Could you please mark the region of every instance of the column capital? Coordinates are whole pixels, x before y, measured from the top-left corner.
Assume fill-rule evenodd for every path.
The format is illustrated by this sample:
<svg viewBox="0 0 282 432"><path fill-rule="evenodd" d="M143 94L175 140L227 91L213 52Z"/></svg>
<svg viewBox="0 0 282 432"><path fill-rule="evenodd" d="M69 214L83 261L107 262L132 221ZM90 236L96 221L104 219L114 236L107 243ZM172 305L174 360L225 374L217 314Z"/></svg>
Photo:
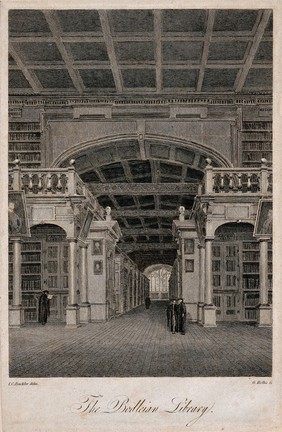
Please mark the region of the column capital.
<svg viewBox="0 0 282 432"><path fill-rule="evenodd" d="M206 236L204 240L205 242L210 241L212 241L216 238L213 236Z"/></svg>
<svg viewBox="0 0 282 432"><path fill-rule="evenodd" d="M70 243L77 243L78 241L78 239L74 237L75 238L67 238L66 240Z"/></svg>
<svg viewBox="0 0 282 432"><path fill-rule="evenodd" d="M258 241L261 242L267 242L271 240L271 237L269 236L265 237L262 237L258 238Z"/></svg>
<svg viewBox="0 0 282 432"><path fill-rule="evenodd" d="M23 238L18 236L13 236L9 235L9 241L11 241L21 243L23 240Z"/></svg>

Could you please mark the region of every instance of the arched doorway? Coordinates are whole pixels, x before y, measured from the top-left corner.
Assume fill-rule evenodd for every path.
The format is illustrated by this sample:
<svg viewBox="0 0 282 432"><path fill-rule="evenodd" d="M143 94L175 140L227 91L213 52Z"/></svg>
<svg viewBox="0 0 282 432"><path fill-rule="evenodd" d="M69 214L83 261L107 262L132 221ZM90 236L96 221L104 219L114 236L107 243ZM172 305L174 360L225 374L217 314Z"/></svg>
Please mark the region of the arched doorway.
<svg viewBox="0 0 282 432"><path fill-rule="evenodd" d="M213 292L213 302L216 307L217 321L237 321L256 322L257 318L257 308L259 304L259 242L253 236L253 225L248 223L227 223L217 228L212 248L212 270Z"/></svg>
<svg viewBox="0 0 282 432"><path fill-rule="evenodd" d="M147 267L144 272L145 276L147 276L149 280L150 285L149 289L150 295L151 300L167 300L169 297L169 279L171 274L172 268L171 266L162 264L158 264Z"/></svg>
<svg viewBox="0 0 282 432"><path fill-rule="evenodd" d="M48 290L50 298L50 313L49 322L65 322L66 309L68 297L68 275L69 271L68 266L69 247L66 238L66 233L61 227L51 224L40 224L31 227L31 237L23 242L22 247L22 294L25 318L25 322L38 321L38 312L37 303L42 290Z"/></svg>

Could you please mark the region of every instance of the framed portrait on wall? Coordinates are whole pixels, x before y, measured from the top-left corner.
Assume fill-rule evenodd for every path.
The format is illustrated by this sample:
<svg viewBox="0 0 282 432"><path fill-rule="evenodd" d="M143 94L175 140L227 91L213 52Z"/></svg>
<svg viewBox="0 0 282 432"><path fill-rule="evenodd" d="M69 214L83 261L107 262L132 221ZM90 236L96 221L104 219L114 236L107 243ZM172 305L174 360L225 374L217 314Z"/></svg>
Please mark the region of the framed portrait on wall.
<svg viewBox="0 0 282 432"><path fill-rule="evenodd" d="M24 237L30 237L30 231L29 227L26 209L25 196L23 191L9 191L8 198L8 220L9 236L19 237L23 236Z"/></svg>
<svg viewBox="0 0 282 432"><path fill-rule="evenodd" d="M194 239L184 239L184 254L194 254Z"/></svg>
<svg viewBox="0 0 282 432"><path fill-rule="evenodd" d="M94 273L95 275L99 275L103 273L103 261L99 260L95 260L93 266L94 264Z"/></svg>
<svg viewBox="0 0 282 432"><path fill-rule="evenodd" d="M185 262L185 272L194 272L194 260L192 259L186 259Z"/></svg>
<svg viewBox="0 0 282 432"><path fill-rule="evenodd" d="M103 253L103 240L101 239L94 239L92 242L92 255L102 255Z"/></svg>
<svg viewBox="0 0 282 432"><path fill-rule="evenodd" d="M254 231L254 236L258 237L272 237L273 212L273 207L272 200L268 199L261 199L259 202L257 214Z"/></svg>

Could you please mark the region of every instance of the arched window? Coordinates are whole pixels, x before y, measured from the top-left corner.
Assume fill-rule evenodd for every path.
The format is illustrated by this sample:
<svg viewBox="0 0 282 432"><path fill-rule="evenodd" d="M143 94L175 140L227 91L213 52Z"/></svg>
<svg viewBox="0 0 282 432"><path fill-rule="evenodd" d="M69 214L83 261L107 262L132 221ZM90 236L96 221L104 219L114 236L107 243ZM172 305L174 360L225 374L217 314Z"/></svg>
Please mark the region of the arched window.
<svg viewBox="0 0 282 432"><path fill-rule="evenodd" d="M170 266L164 265L155 265L147 269L147 276L150 282L150 296L152 300L157 299L168 299L169 293L169 279L171 274L171 270Z"/></svg>

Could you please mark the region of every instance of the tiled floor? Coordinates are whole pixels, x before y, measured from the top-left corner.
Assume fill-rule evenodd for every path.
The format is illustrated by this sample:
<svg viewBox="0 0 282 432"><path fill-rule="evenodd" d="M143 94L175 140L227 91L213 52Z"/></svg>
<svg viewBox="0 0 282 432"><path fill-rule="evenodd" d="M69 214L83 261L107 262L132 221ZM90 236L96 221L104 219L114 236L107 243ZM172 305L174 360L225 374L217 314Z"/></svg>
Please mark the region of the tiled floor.
<svg viewBox="0 0 282 432"><path fill-rule="evenodd" d="M272 342L272 333L270 328L259 328L241 323L227 324L220 324L215 328L204 328L196 324L189 324L185 335L171 333L166 326L166 303L153 303L149 310L141 307L107 323L94 323L75 329L68 329L63 325L48 324L44 326L31 324L19 329L10 329L10 377L95 377L182 376L192 377L221 376L271 376Z"/></svg>

